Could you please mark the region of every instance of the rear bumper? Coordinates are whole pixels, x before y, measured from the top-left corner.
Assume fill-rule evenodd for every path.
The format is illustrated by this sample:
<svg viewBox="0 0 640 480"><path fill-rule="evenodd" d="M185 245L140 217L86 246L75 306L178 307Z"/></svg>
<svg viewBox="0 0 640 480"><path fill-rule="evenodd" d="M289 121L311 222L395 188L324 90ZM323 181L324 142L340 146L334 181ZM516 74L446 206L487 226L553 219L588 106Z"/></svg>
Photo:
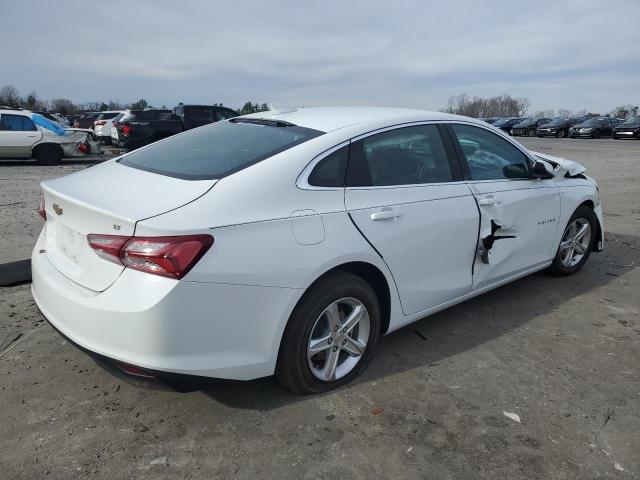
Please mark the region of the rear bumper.
<svg viewBox="0 0 640 480"><path fill-rule="evenodd" d="M55 328L81 348L116 361L154 371L219 378L245 380L271 375L274 371L281 335L287 320L301 293L298 289L177 281L126 269L112 286L101 293L89 290L73 282L57 270L45 253L39 253L44 247L41 236L32 254L32 293L39 310Z"/></svg>

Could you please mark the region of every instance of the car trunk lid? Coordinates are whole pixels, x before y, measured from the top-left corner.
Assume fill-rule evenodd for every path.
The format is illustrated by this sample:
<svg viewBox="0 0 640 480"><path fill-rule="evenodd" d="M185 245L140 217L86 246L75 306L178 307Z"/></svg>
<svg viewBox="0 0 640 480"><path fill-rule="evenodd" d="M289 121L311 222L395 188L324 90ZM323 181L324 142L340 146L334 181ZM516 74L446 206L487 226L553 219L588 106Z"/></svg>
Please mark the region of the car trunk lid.
<svg viewBox="0 0 640 480"><path fill-rule="evenodd" d="M136 169L111 161L68 176L46 181L41 184L47 217L46 228L46 250L48 258L62 273L75 282L94 291L103 291L117 279L124 267L100 258L88 244L87 235L92 233L97 234L134 236L137 221L167 212L180 207L203 195L215 184L216 180L189 181L156 174Z"/></svg>

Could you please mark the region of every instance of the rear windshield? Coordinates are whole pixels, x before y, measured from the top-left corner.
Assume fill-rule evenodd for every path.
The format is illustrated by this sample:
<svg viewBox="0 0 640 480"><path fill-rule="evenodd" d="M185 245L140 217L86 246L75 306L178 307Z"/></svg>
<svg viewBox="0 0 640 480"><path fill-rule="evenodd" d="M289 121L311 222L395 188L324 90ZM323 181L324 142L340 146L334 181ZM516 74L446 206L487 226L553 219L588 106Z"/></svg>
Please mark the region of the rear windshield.
<svg viewBox="0 0 640 480"><path fill-rule="evenodd" d="M167 120L179 120L180 118L172 113L172 111L168 110L146 110L142 111L132 111L127 114L127 118L124 120L128 121Z"/></svg>
<svg viewBox="0 0 640 480"><path fill-rule="evenodd" d="M101 114L100 115L98 118L99 119L107 120L112 119L119 115L119 112L105 112Z"/></svg>
<svg viewBox="0 0 640 480"><path fill-rule="evenodd" d="M129 154L118 161L124 165L167 176L190 180L217 179L224 177L318 136L324 132L291 125L284 125L267 122L222 121L176 135L165 140Z"/></svg>

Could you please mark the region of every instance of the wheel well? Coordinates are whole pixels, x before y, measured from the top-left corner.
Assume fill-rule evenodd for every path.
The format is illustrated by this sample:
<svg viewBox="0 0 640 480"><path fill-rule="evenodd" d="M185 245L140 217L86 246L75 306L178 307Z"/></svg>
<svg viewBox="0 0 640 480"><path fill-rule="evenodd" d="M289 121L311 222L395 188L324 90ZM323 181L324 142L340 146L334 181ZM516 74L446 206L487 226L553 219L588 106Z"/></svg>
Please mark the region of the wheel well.
<svg viewBox="0 0 640 480"><path fill-rule="evenodd" d="M596 222L597 226L595 234L596 234L596 238L597 240L595 245L594 251L598 252L602 250L602 248L598 248L598 246L599 242L602 237L602 227L598 218L596 216ZM586 200L579 205L581 206L585 206L591 209L592 211L595 208L594 203L592 200Z"/></svg>
<svg viewBox="0 0 640 480"><path fill-rule="evenodd" d="M62 148L59 144L50 142L44 142L46 143L41 143L33 147L32 152L32 156L34 155L36 151L44 146L52 146L57 149L64 157L64 152Z"/></svg>
<svg viewBox="0 0 640 480"><path fill-rule="evenodd" d="M369 284L374 291L380 303L381 313L381 334L385 334L388 329L390 320L391 301L389 285L384 274L378 268L371 264L364 262L350 262L335 267L321 275L313 284L330 275L338 271L345 271L353 274L361 278Z"/></svg>

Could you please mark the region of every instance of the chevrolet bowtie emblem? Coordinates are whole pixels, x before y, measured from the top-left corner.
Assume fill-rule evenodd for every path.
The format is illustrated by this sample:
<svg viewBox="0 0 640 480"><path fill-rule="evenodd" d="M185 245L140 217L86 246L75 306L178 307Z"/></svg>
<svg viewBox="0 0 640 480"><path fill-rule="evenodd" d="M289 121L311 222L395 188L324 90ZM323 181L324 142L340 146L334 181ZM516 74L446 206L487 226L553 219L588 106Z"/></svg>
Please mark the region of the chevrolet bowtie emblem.
<svg viewBox="0 0 640 480"><path fill-rule="evenodd" d="M61 215L63 214L63 210L59 205L54 203L53 205L53 209L54 211L57 215Z"/></svg>

